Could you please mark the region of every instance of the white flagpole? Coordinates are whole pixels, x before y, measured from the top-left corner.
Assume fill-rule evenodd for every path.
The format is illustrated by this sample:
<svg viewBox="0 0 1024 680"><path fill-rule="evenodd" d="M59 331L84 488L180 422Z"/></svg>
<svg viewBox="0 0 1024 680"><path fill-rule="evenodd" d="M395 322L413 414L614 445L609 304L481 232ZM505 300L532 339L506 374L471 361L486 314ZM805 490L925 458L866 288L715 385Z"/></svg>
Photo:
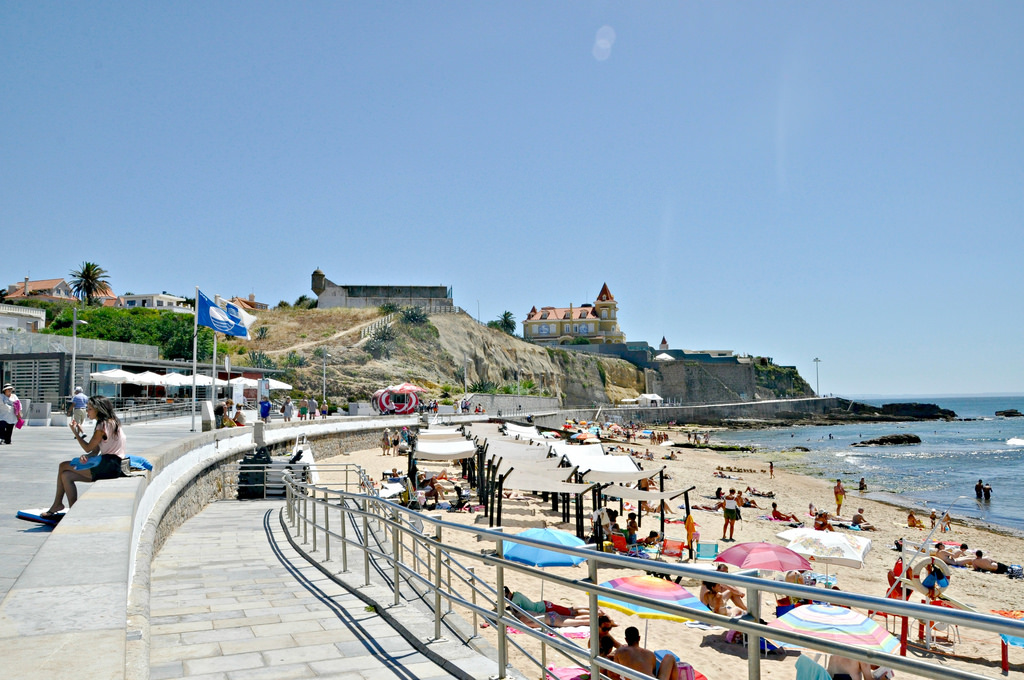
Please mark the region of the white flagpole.
<svg viewBox="0 0 1024 680"><path fill-rule="evenodd" d="M215 330L213 330L213 354L211 364L212 390L211 407L215 408L216 407L215 403L217 399L216 379L217 367L216 369L217 349L217 335Z"/></svg>
<svg viewBox="0 0 1024 680"><path fill-rule="evenodd" d="M191 431L195 433L196 399L196 384L197 352L198 320L199 290L196 285L195 290L194 317L193 346L192 368L193 372L191 407Z"/></svg>

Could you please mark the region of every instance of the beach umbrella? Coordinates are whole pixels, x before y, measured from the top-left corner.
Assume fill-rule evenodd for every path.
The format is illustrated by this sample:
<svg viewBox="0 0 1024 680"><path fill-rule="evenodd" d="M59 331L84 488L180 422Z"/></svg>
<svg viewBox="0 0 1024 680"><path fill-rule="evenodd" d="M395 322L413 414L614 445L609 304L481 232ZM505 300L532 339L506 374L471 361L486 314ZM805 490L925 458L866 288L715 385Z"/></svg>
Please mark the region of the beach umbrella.
<svg viewBox="0 0 1024 680"><path fill-rule="evenodd" d="M811 564L799 554L783 546L764 542L749 542L735 545L727 549L717 556L714 561L732 565L745 569L763 569L776 571L807 570L811 568Z"/></svg>
<svg viewBox="0 0 1024 680"><path fill-rule="evenodd" d="M600 584L601 586L619 591L701 611L711 612L700 600L684 587L666 579L648 575L637 575L617 578ZM661 619L681 622L692 621L688 617L618 600L602 594L598 596L598 604L615 609L629 615L634 615L644 619ZM647 626L645 622L645 643L646 645Z"/></svg>
<svg viewBox="0 0 1024 680"><path fill-rule="evenodd" d="M787 548L813 561L861 569L865 558L871 547L871 540L858 536L835 532L814 530L808 527L802 527L787 530L777 534L778 537L789 541Z"/></svg>
<svg viewBox="0 0 1024 680"><path fill-rule="evenodd" d="M540 568L556 566L576 566L585 561L585 558L571 555L523 544L502 541L503 556L507 559ZM584 541L576 536L567 532L555 529L545 528L532 528L519 532L518 536L556 545L572 547L577 547L585 545ZM546 645L542 645L542 665L546 664ZM543 600L545 580L541 579L541 600Z"/></svg>
<svg viewBox="0 0 1024 680"><path fill-rule="evenodd" d="M798 606L772 622L768 623L769 627L790 632L812 635L818 639L832 642L859 646L886 653L894 653L899 647L900 641L874 620L854 610L829 604L813 604Z"/></svg>
<svg viewBox="0 0 1024 680"><path fill-rule="evenodd" d="M390 386L386 389L394 393L411 393L426 392L424 388L417 386L408 382L406 382L399 385Z"/></svg>
<svg viewBox="0 0 1024 680"><path fill-rule="evenodd" d="M243 385L244 387L253 388L257 387L257 380L240 376L229 380L228 383L232 385Z"/></svg>
<svg viewBox="0 0 1024 680"><path fill-rule="evenodd" d="M586 560L582 557L571 555L524 544L503 541L503 555L506 559L536 567L567 566L575 566ZM577 547L585 545L584 541L573 534L561 530L546 528L532 528L520 532L517 536L556 545L571 547Z"/></svg>
<svg viewBox="0 0 1024 680"><path fill-rule="evenodd" d="M268 378L268 385L270 390L292 390L292 385L272 378Z"/></svg>
<svg viewBox="0 0 1024 680"><path fill-rule="evenodd" d="M156 386L163 385L163 376L150 371L146 371L136 375L125 382L142 386Z"/></svg>
<svg viewBox="0 0 1024 680"><path fill-rule="evenodd" d="M133 379L137 374L119 369L111 369L106 371L90 373L90 380L97 382L102 382L116 384L122 384Z"/></svg>
<svg viewBox="0 0 1024 680"><path fill-rule="evenodd" d="M571 439L580 440L586 440L597 437L589 432L581 432L575 434L571 436Z"/></svg>
<svg viewBox="0 0 1024 680"><path fill-rule="evenodd" d="M558 439L560 438L558 434L554 432L550 431L545 431L541 433L542 437L550 439Z"/></svg>
<svg viewBox="0 0 1024 680"><path fill-rule="evenodd" d="M192 376L174 372L161 375L161 384L167 387L171 387L192 386Z"/></svg>

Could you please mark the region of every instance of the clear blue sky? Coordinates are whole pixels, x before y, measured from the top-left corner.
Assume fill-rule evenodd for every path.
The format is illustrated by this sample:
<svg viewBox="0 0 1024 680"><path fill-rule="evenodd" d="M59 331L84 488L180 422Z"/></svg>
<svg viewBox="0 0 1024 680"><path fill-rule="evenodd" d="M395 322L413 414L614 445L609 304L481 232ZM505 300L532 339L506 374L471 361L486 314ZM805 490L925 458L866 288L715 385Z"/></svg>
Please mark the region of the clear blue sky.
<svg viewBox="0 0 1024 680"><path fill-rule="evenodd" d="M1024 210L1024 4L943 2L672 2L109 3L5 2L0 5L0 283L63 276L86 259L109 269L114 291L249 294L272 304L307 293L316 266L338 284L444 284L453 286L456 303L488 320L509 309L520 321L532 306L592 302L604 281L621 304L620 322L628 338L692 349L734 349L797 365L812 384L818 355L821 392L891 394L1023 392L1021 221Z"/></svg>

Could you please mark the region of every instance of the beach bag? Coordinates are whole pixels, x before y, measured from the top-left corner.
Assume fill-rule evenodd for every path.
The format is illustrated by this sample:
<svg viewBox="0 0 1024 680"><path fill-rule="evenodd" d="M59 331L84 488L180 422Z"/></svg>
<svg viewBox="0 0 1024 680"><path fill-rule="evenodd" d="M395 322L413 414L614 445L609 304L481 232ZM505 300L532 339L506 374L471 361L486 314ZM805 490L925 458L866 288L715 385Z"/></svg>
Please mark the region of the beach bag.
<svg viewBox="0 0 1024 680"><path fill-rule="evenodd" d="M688 663L677 661L677 677L681 678L681 680L695 680L695 672L692 666Z"/></svg>
<svg viewBox="0 0 1024 680"><path fill-rule="evenodd" d="M1013 579L1024 579L1024 568L1020 565L1011 565L1008 569L1007 574L1008 578Z"/></svg>

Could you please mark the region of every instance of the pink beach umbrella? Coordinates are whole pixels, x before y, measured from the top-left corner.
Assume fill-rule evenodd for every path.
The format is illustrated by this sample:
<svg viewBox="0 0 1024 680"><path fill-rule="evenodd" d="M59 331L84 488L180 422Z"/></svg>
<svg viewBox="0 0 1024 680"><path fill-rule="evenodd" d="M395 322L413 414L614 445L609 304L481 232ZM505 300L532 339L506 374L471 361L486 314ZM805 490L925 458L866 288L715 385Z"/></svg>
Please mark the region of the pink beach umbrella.
<svg viewBox="0 0 1024 680"><path fill-rule="evenodd" d="M724 551L716 557L714 561L732 565L744 569L761 569L777 571L806 570L811 568L810 562L799 554L783 546L764 542L749 542L735 545Z"/></svg>

